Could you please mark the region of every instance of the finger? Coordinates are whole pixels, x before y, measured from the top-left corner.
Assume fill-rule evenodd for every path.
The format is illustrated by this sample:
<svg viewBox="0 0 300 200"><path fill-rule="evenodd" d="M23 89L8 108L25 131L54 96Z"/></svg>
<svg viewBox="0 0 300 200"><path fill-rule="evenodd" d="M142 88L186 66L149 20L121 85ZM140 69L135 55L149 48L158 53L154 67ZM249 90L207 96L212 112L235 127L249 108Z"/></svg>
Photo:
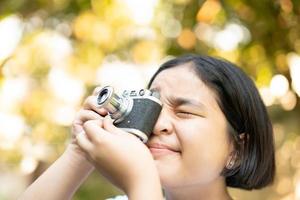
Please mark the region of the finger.
<svg viewBox="0 0 300 200"><path fill-rule="evenodd" d="M118 134L124 134L124 131L119 128L116 127L113 123L113 121L109 115L108 115L104 117L103 122L103 128L107 131L111 133Z"/></svg>
<svg viewBox="0 0 300 200"><path fill-rule="evenodd" d="M97 104L97 97L95 96L88 96L85 100L83 104L83 106L85 109L89 109L96 108Z"/></svg>
<svg viewBox="0 0 300 200"><path fill-rule="evenodd" d="M91 110L89 110L81 109L77 114L77 115L73 121L73 127L72 125L73 132L78 133L82 131L83 131L82 124L83 126L83 123L89 120L102 119L103 117L97 113Z"/></svg>
<svg viewBox="0 0 300 200"><path fill-rule="evenodd" d="M98 95L100 91L103 87L99 86L97 86L93 91L92 95L95 96L97 96Z"/></svg>
<svg viewBox="0 0 300 200"><path fill-rule="evenodd" d="M86 152L88 152L92 149L93 145L89 140L84 132L83 131L81 132L78 134L77 133L76 139L77 143L81 149L82 149Z"/></svg>
<svg viewBox="0 0 300 200"><path fill-rule="evenodd" d="M102 120L89 120L83 124L83 128L87 136L91 141L92 142L100 142L102 140L108 135L106 131L102 129Z"/></svg>
<svg viewBox="0 0 300 200"><path fill-rule="evenodd" d="M103 117L94 111L93 110L89 110L81 109L78 113L78 117L81 122L83 123L89 120L96 120L103 119Z"/></svg>
<svg viewBox="0 0 300 200"><path fill-rule="evenodd" d="M83 105L83 108L86 109L92 110L101 115L102 116L108 115L107 114L107 112L105 108L99 108L97 102L97 97L95 96L91 96L87 97Z"/></svg>

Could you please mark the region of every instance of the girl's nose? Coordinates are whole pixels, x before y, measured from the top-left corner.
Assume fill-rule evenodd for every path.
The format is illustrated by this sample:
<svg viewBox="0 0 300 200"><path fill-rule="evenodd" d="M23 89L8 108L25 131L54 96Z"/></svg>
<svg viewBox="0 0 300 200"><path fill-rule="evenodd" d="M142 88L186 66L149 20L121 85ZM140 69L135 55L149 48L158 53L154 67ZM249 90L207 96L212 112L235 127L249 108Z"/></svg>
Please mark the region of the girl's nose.
<svg viewBox="0 0 300 200"><path fill-rule="evenodd" d="M167 109L163 107L160 114L158 119L154 127L153 134L155 135L164 134L168 134L172 133L173 129L172 121L171 117L171 113Z"/></svg>

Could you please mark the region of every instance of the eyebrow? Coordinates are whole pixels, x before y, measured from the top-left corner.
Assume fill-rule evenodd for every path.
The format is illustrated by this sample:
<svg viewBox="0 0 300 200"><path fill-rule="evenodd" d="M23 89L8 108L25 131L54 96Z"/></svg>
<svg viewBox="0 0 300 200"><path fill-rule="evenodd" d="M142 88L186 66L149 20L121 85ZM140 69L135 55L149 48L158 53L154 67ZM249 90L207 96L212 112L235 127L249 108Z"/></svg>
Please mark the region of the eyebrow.
<svg viewBox="0 0 300 200"><path fill-rule="evenodd" d="M202 103L192 99L189 99L182 97L171 96L169 97L168 98L173 105L177 107L183 105L191 106L196 107L200 109L206 110L207 109L205 105ZM153 92L160 92L160 88L151 88L153 89L149 89Z"/></svg>
<svg viewBox="0 0 300 200"><path fill-rule="evenodd" d="M184 105L196 107L200 109L206 110L206 106L202 103L195 100L184 98L182 97L178 97L172 96L169 98L170 100L176 107Z"/></svg>

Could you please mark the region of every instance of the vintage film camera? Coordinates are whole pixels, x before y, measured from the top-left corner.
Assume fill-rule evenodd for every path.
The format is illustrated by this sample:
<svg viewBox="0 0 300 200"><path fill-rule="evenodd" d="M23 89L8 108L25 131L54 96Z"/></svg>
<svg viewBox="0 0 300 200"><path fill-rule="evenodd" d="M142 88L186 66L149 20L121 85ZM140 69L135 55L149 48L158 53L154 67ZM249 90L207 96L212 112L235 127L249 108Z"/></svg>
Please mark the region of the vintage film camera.
<svg viewBox="0 0 300 200"><path fill-rule="evenodd" d="M104 107L108 112L112 119L114 119L114 125L130 133L135 135L139 138L145 143L148 139L152 132L155 124L159 116L160 112L162 108L162 104L159 98L160 97L158 92L154 92L146 89L134 90L124 90L122 96L117 95L114 91L113 87L109 86L105 86L100 90L98 95L97 100L98 107Z"/></svg>

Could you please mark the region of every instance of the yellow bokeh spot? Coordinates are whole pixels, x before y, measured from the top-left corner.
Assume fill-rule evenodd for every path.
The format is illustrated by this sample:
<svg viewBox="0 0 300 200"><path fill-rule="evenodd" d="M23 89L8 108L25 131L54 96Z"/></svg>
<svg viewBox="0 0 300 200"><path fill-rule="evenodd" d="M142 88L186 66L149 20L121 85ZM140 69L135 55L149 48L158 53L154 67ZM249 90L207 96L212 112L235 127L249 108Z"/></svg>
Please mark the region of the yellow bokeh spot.
<svg viewBox="0 0 300 200"><path fill-rule="evenodd" d="M288 71L287 59L285 54L283 53L279 53L281 54L276 55L276 59L275 60L277 68L280 71L278 72L284 73Z"/></svg>
<svg viewBox="0 0 300 200"><path fill-rule="evenodd" d="M73 27L75 36L79 39L79 40L92 42L98 45L103 49L107 49L111 50L115 48L117 44L113 41L115 35L110 24L109 24L91 12L86 12L78 16L78 17L74 22Z"/></svg>
<svg viewBox="0 0 300 200"><path fill-rule="evenodd" d="M132 52L134 61L138 63L149 63L157 61L161 58L161 52L159 48L154 41L141 41L135 45Z"/></svg>
<svg viewBox="0 0 300 200"><path fill-rule="evenodd" d="M217 0L207 0L201 7L198 12L196 17L197 19L197 21L201 22L210 23L214 20L216 16L219 12L221 10L221 6L219 1Z"/></svg>
<svg viewBox="0 0 300 200"><path fill-rule="evenodd" d="M50 97L48 96L48 92L47 92L43 89L39 89L41 90L34 90L30 93L30 97L24 99L23 101L22 108L22 112L23 116L27 119L27 121L33 124L34 124L40 121L44 120L44 119L41 112L45 107L45 103Z"/></svg>
<svg viewBox="0 0 300 200"><path fill-rule="evenodd" d="M108 47L112 45L112 41L113 37L112 32L110 26L102 22L98 21L94 24L94 27L91 33L91 37L92 41L93 41L97 44L101 45L105 45L105 47Z"/></svg>
<svg viewBox="0 0 300 200"><path fill-rule="evenodd" d="M183 48L186 49L190 49L194 48L194 47L196 43L196 37L194 33L195 32L193 32L189 29L186 29L182 30L182 31L177 39L178 44Z"/></svg>
<svg viewBox="0 0 300 200"><path fill-rule="evenodd" d="M272 73L270 69L270 68L267 63L263 63L259 66L258 67L257 78L256 80L257 86L262 87L260 86L265 86L269 84L272 77Z"/></svg>
<svg viewBox="0 0 300 200"><path fill-rule="evenodd" d="M109 0L92 0L91 3L93 12L104 21L108 24L114 28L118 28L119 26L131 24L133 22L130 18L130 12L126 6L125 2L121 1L113 1L113 2Z"/></svg>
<svg viewBox="0 0 300 200"><path fill-rule="evenodd" d="M79 39L82 40L89 40L90 37L91 39L91 35L93 31L95 23L97 22L97 18L92 12L88 11L79 15L75 20L73 24L73 28L75 36Z"/></svg>
<svg viewBox="0 0 300 200"><path fill-rule="evenodd" d="M75 68L82 64L86 64L88 68L97 68L101 63L103 59L104 55L102 50L97 45L89 43L78 43L75 49L76 49L75 53L70 60L71 64L72 64L72 68Z"/></svg>
<svg viewBox="0 0 300 200"><path fill-rule="evenodd" d="M240 51L236 49L237 50L227 51L217 51L215 54L216 56L224 58L234 63L237 63L238 61L238 59L240 55Z"/></svg>
<svg viewBox="0 0 300 200"><path fill-rule="evenodd" d="M254 44L256 45L251 46L249 50L251 51L249 52L251 57L251 59L255 59L255 62L257 62L263 59L265 59L266 55L265 50L263 46L259 44Z"/></svg>

